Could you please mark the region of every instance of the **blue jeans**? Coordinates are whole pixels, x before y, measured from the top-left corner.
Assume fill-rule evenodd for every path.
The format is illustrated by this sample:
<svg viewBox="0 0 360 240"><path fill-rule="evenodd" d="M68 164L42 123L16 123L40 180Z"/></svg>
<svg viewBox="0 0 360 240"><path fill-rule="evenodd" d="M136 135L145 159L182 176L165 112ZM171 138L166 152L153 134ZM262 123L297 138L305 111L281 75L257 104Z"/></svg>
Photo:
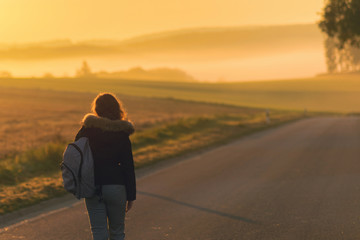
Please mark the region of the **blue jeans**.
<svg viewBox="0 0 360 240"><path fill-rule="evenodd" d="M103 200L99 203L99 195L92 198L86 198L85 201L90 221L91 229L94 240L108 240L110 234L110 240L123 240L125 237L124 229L125 227L124 220L125 222L126 196L126 190L124 185L102 185L102 192Z"/></svg>

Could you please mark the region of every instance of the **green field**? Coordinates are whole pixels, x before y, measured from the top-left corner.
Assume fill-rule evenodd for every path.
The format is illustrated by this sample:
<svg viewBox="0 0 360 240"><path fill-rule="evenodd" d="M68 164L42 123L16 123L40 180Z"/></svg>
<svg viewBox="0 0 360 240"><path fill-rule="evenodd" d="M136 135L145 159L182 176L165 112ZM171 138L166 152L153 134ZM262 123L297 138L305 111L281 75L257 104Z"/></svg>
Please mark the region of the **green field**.
<svg viewBox="0 0 360 240"><path fill-rule="evenodd" d="M360 74L341 74L343 75L323 76L305 79L283 80L252 82L220 83L195 83L144 81L118 79L47 79L4 79L0 80L0 87L10 87L32 89L57 90L61 91L97 93L103 91L109 91L127 95L151 97L171 98L204 102L222 103L239 106L297 110L321 111L340 112L360 112Z"/></svg>

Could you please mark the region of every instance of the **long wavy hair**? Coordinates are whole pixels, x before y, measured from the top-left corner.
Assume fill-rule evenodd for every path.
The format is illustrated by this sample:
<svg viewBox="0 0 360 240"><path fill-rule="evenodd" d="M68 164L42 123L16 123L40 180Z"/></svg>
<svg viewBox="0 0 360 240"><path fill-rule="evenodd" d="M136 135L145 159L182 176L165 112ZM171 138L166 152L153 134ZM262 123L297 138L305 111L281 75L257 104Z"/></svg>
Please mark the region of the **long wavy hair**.
<svg viewBox="0 0 360 240"><path fill-rule="evenodd" d="M92 107L91 109L93 113L100 117L109 118L107 119L116 120L124 120L127 118L127 114L124 108L123 107L122 103L114 94L110 93L101 93L96 96L92 103Z"/></svg>

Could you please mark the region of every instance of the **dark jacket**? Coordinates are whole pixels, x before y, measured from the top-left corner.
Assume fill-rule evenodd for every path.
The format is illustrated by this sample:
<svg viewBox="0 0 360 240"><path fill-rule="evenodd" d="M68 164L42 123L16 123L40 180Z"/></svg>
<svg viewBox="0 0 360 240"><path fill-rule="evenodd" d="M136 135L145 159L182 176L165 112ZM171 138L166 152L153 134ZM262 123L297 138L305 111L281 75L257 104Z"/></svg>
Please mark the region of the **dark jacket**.
<svg viewBox="0 0 360 240"><path fill-rule="evenodd" d="M94 160L94 165L95 185L110 185L114 184L125 185L127 193L127 200L132 201L136 199L136 188L134 166L131 144L129 137L134 131L134 127L130 122L123 120L112 120L91 114L87 114L84 118L82 123L83 125L76 136L75 141L81 137L88 137Z"/></svg>

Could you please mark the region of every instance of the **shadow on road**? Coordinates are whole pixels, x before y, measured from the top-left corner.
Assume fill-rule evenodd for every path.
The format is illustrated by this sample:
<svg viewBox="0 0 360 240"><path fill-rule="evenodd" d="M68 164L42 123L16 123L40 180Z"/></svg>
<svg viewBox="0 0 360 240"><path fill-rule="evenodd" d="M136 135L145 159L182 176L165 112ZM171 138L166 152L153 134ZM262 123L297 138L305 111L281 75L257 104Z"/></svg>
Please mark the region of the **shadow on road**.
<svg viewBox="0 0 360 240"><path fill-rule="evenodd" d="M137 191L137 193L143 195L152 197L160 199L182 205L188 207L196 209L202 211L218 215L220 216L229 218L253 224L260 224L259 222L246 218L221 212L214 210L191 204L183 202L167 197L151 193L141 191Z"/></svg>

